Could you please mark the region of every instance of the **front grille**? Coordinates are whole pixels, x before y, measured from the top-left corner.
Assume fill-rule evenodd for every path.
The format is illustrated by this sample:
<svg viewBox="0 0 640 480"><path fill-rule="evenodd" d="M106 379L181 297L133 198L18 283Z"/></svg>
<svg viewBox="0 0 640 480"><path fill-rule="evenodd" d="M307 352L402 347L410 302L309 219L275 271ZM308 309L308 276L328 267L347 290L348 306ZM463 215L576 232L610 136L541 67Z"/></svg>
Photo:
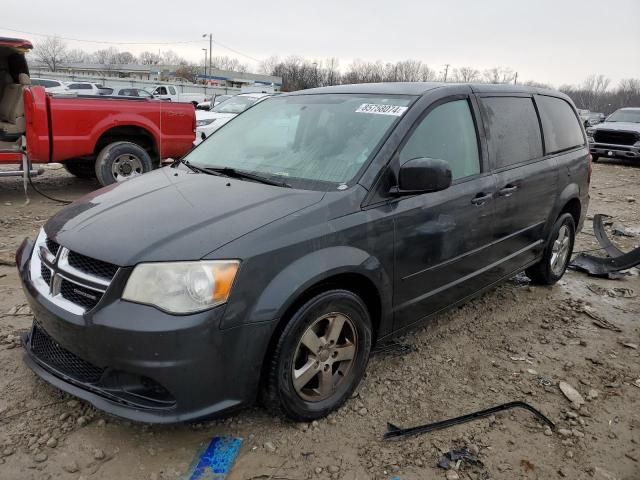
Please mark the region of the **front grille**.
<svg viewBox="0 0 640 480"><path fill-rule="evenodd" d="M95 383L99 381L103 374L105 369L100 368L78 357L74 354L65 349L56 342L42 329L38 325L34 324L32 330L30 341L31 349L34 355L41 361L63 374L83 383Z"/></svg>
<svg viewBox="0 0 640 480"><path fill-rule="evenodd" d="M56 256L58 251L60 247L60 245L52 240L47 238L45 242L47 248L52 255Z"/></svg>
<svg viewBox="0 0 640 480"><path fill-rule="evenodd" d="M617 145L633 145L638 139L638 135L632 132L617 131L611 130L603 130L597 129L594 135L595 142L602 143Z"/></svg>
<svg viewBox="0 0 640 480"><path fill-rule="evenodd" d="M69 264L77 269L89 274L98 276L107 280L111 280L114 276L118 269L118 266L82 255L69 250L68 259Z"/></svg>
<svg viewBox="0 0 640 480"><path fill-rule="evenodd" d="M73 303L89 309L93 308L100 300L103 294L100 292L93 290L63 279L60 285L60 294L66 299Z"/></svg>
<svg viewBox="0 0 640 480"><path fill-rule="evenodd" d="M50 285L51 281L51 271L43 262L41 265L41 275L44 281L45 281L47 285Z"/></svg>

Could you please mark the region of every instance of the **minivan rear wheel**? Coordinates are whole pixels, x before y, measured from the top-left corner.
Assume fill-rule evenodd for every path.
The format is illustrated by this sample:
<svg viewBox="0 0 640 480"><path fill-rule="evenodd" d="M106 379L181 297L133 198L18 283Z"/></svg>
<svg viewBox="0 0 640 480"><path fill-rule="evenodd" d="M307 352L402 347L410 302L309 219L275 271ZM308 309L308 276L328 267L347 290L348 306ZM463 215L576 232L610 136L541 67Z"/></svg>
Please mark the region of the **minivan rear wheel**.
<svg viewBox="0 0 640 480"><path fill-rule="evenodd" d="M534 283L546 285L550 285L554 284L562 277L565 272L571 257L575 240L575 223L572 215L568 213L563 213L556 221L551 231L542 259L536 264L526 269L525 273Z"/></svg>
<svg viewBox="0 0 640 480"><path fill-rule="evenodd" d="M293 315L280 335L270 360L264 393L264 403L270 410L283 413L295 421L308 421L321 418L342 405L350 396L362 378L367 365L372 343L371 322L367 308L358 296L346 290L331 290L316 296L302 305Z"/></svg>

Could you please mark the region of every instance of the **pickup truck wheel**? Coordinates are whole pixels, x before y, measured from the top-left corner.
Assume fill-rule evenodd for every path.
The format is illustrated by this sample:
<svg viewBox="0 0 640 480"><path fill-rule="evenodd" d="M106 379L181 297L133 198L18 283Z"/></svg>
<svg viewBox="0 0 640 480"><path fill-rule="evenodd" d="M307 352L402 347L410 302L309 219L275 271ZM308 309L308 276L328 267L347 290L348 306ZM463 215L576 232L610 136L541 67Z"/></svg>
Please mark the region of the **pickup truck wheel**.
<svg viewBox="0 0 640 480"><path fill-rule="evenodd" d="M350 396L364 375L370 352L372 340L372 331L369 313L361 299L353 293L345 290L331 290L318 295L305 303L293 315L280 335L270 360L263 396L266 407L276 412L281 412L293 420L308 421L323 417L343 404Z"/></svg>
<svg viewBox="0 0 640 480"><path fill-rule="evenodd" d="M592 154L592 162L597 163L599 160L599 155Z"/></svg>
<svg viewBox="0 0 640 480"><path fill-rule="evenodd" d="M535 283L543 285L553 285L562 277L570 261L573 249L575 238L575 223L572 215L568 213L563 213L556 221L552 229L541 260L536 264L528 268L525 272L528 277Z"/></svg>
<svg viewBox="0 0 640 480"><path fill-rule="evenodd" d="M95 165L95 161L91 159L76 158L72 159L69 159L63 162L63 166L67 172L79 178L84 179L91 179L96 178Z"/></svg>
<svg viewBox="0 0 640 480"><path fill-rule="evenodd" d="M99 181L103 186L129 179L147 172L153 170L153 163L148 153L140 146L131 142L122 141L109 144L101 150L96 160L95 169L95 173Z"/></svg>

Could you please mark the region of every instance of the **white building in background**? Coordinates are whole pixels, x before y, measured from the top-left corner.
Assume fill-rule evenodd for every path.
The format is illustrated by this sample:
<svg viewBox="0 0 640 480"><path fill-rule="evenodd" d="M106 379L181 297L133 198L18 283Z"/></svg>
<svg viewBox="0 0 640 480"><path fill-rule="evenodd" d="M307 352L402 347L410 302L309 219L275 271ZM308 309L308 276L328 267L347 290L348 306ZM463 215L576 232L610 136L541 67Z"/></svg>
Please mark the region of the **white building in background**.
<svg viewBox="0 0 640 480"><path fill-rule="evenodd" d="M164 65L118 64L82 63L65 63L60 65L55 72L51 72L46 65L35 62L28 62L31 76L41 78L53 78L66 81L94 81L99 83L108 84L116 80L134 83L138 81L157 83L162 82L185 83L183 79L176 78L176 72L180 66ZM282 84L282 78L274 76L215 69L207 73L206 78L203 73L198 75L199 84L217 89L234 90L249 86L257 86L262 85L273 87L274 91L280 91Z"/></svg>

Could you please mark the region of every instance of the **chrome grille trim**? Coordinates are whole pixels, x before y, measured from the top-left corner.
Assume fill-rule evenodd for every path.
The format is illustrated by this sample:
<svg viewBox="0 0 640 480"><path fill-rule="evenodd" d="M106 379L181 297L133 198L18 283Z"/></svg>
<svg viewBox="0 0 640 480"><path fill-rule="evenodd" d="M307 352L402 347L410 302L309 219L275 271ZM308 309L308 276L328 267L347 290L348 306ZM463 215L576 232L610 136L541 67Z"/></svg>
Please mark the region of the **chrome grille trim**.
<svg viewBox="0 0 640 480"><path fill-rule="evenodd" d="M81 315L91 309L73 302L64 297L61 292L61 284L63 280L82 288L94 291L99 294L98 303L111 283L103 278L83 271L70 265L68 261L69 249L59 246L55 255L47 249L47 239L43 229L41 230L36 240L29 267L31 280L37 291L57 306L74 314ZM48 283L42 276L42 265L50 270L51 277Z"/></svg>

